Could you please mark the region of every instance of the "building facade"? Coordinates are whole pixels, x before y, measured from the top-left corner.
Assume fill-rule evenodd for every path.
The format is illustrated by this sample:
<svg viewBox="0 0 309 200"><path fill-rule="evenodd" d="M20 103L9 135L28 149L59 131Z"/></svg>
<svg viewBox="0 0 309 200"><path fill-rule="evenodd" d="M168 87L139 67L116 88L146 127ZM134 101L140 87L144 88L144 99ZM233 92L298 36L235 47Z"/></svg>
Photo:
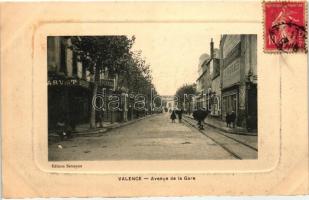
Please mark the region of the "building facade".
<svg viewBox="0 0 309 200"><path fill-rule="evenodd" d="M126 121L143 116L147 113L145 110L138 110L134 109L134 98L129 97L128 90L125 86L117 84L123 79L125 75L110 74L107 67L100 69L99 73L95 78L94 73L90 73L87 61L81 62L76 52L72 50L71 37L52 36L47 38L47 54L48 76L48 127L51 132L55 129L58 122L63 122L74 130L77 125L90 123L90 118L94 119L95 114L96 123L101 126L103 121L113 123ZM149 111L150 109L149 100L146 104ZM92 111L96 108L95 112Z"/></svg>
<svg viewBox="0 0 309 200"><path fill-rule="evenodd" d="M197 108L207 108L212 116L221 116L221 97L220 74L220 62L219 49L214 49L214 43L211 39L210 46L210 56L204 56L205 59L198 68L199 76L196 82L197 82L197 94L194 100Z"/></svg>
<svg viewBox="0 0 309 200"><path fill-rule="evenodd" d="M223 35L220 42L220 51L221 61L220 65L222 96L222 119L225 119L225 116L233 111L236 113L236 121L238 126L250 129L257 129L257 35Z"/></svg>
<svg viewBox="0 0 309 200"><path fill-rule="evenodd" d="M69 48L70 44L70 39L65 37L48 37L47 42L48 53L47 57L48 71L48 129L54 129L58 121L59 122L64 122L69 125L74 130L77 123L84 123L88 121L91 107L91 85L90 78L87 74L86 69L77 59L77 55Z"/></svg>
<svg viewBox="0 0 309 200"><path fill-rule="evenodd" d="M221 117L221 85L220 66L220 60L217 56L216 58L212 59L210 67L211 67L210 73L211 73L212 82L211 85L211 89L209 93L210 101L212 103L209 103L209 108L211 116L220 117Z"/></svg>
<svg viewBox="0 0 309 200"><path fill-rule="evenodd" d="M198 69L197 92L194 102L195 108L208 108L211 117L215 117L219 120L225 121L227 115L234 111L236 114L236 120L237 126L251 130L256 130L258 125L257 122L257 35L222 35L220 42L219 49L214 49L214 44L212 39L210 43L210 56L205 56Z"/></svg>

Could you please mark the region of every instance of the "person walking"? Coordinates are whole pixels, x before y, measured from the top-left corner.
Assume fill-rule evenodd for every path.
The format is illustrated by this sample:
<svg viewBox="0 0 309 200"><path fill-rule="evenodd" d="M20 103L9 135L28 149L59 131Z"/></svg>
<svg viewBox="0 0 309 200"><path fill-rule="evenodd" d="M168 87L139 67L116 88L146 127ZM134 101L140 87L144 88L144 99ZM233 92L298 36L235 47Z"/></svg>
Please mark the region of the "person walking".
<svg viewBox="0 0 309 200"><path fill-rule="evenodd" d="M177 111L178 119L180 124L182 122L182 118L183 110L181 107L181 109Z"/></svg>
<svg viewBox="0 0 309 200"><path fill-rule="evenodd" d="M103 111L96 111L95 114L96 115L95 118L96 123L96 127L97 129L97 124L99 124L99 128L103 128L103 122L102 124L103 120Z"/></svg>
<svg viewBox="0 0 309 200"><path fill-rule="evenodd" d="M235 128L235 125L236 115L235 111L231 111L233 112L230 114L230 121L232 124L233 128Z"/></svg>
<svg viewBox="0 0 309 200"><path fill-rule="evenodd" d="M175 110L173 110L170 117L172 119L172 123L175 123L176 115Z"/></svg>
<svg viewBox="0 0 309 200"><path fill-rule="evenodd" d="M230 112L232 113L227 113L226 117L226 121L227 127L235 128L235 124L236 116L235 111Z"/></svg>
<svg viewBox="0 0 309 200"><path fill-rule="evenodd" d="M203 108L204 109L199 108L199 109L193 112L193 115L194 119L198 121L198 127L200 130L204 130L203 124L208 114L208 113L207 109Z"/></svg>
<svg viewBox="0 0 309 200"><path fill-rule="evenodd" d="M226 114L225 120L226 118L226 126L229 127L230 127L230 122L231 124L230 120L231 122L230 117L231 119L230 114L228 111Z"/></svg>

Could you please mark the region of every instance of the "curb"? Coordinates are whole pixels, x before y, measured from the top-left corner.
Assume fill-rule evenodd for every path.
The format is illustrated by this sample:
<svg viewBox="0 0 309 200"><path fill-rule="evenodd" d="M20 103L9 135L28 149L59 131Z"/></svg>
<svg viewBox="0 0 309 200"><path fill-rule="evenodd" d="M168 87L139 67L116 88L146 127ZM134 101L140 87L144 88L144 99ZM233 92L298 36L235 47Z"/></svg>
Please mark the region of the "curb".
<svg viewBox="0 0 309 200"><path fill-rule="evenodd" d="M154 116L156 114L151 114L153 115L150 115L143 117L133 120L121 123L119 123L109 127L103 127L102 129L91 132L83 133L76 133L76 135L81 136L87 136L95 134L104 133L105 133L111 130L127 126L128 125L132 124L141 120Z"/></svg>
<svg viewBox="0 0 309 200"><path fill-rule="evenodd" d="M224 132L231 134L240 135L253 136L257 136L257 134L250 134L246 132L239 132L231 130L227 130L214 125L207 122L205 122L205 124L211 127ZM193 117L185 115L184 116L188 118L193 119Z"/></svg>
<svg viewBox="0 0 309 200"><path fill-rule="evenodd" d="M97 134L100 134L105 133L111 130L127 126L128 125L129 125L144 119L155 116L157 114L154 114L150 115L126 122L113 125L109 127L104 127L100 129L91 131L87 131L86 133L76 132L72 134L76 137L89 136L93 136ZM50 135L48 135L48 140L54 140L54 142L58 142L59 140L59 136L54 134ZM51 143L53 143L52 141ZM56 140L58 141L55 141Z"/></svg>

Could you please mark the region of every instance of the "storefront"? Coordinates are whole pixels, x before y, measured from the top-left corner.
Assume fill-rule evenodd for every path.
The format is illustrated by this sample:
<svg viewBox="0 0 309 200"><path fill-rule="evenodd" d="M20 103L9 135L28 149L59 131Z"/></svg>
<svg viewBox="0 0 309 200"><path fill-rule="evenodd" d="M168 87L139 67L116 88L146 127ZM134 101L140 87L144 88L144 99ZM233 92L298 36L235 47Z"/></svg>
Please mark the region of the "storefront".
<svg viewBox="0 0 309 200"><path fill-rule="evenodd" d="M237 126L245 128L248 130L257 130L257 86L256 63L256 35L227 35L222 38L221 44L222 56L222 70L221 68L222 76L222 119L225 120L226 115L234 111L236 115L236 122Z"/></svg>
<svg viewBox="0 0 309 200"><path fill-rule="evenodd" d="M225 119L226 115L232 112L233 110L236 114L236 119L238 119L239 113L239 94L240 90L241 90L239 86L240 82L240 67L241 69L240 62L240 58L236 56L235 60L231 61L225 68L223 71L223 79L222 100L222 118Z"/></svg>
<svg viewBox="0 0 309 200"><path fill-rule="evenodd" d="M90 83L86 81L80 79L72 78L54 77L50 77L48 81L48 129L51 130L55 129L57 122L64 122L68 125L73 129L75 129L75 126L82 123L88 123L89 121L91 109L91 92Z"/></svg>
<svg viewBox="0 0 309 200"><path fill-rule="evenodd" d="M251 83L249 83L247 87L247 93L248 91L247 99L248 97L247 118L247 129L250 130L257 130L257 118L258 114L257 109L257 84Z"/></svg>
<svg viewBox="0 0 309 200"><path fill-rule="evenodd" d="M128 121L128 118L132 118L132 116L128 116L128 96L124 88L116 90L115 87L115 79L102 79L100 80L99 89L101 95L102 95L104 103L103 108L103 120L111 123Z"/></svg>
<svg viewBox="0 0 309 200"><path fill-rule="evenodd" d="M220 102L221 97L215 93L213 93L211 97L211 116L218 117L220 117L221 113L221 100Z"/></svg>
<svg viewBox="0 0 309 200"><path fill-rule="evenodd" d="M238 113L238 104L239 94L238 90L239 90L237 86L230 89L223 91L222 100L222 118L225 119L226 115L232 112L233 110L236 114L237 117Z"/></svg>
<svg viewBox="0 0 309 200"><path fill-rule="evenodd" d="M205 108L206 106L206 101L204 92L199 93L201 94L196 95L195 100L195 108L198 109Z"/></svg>

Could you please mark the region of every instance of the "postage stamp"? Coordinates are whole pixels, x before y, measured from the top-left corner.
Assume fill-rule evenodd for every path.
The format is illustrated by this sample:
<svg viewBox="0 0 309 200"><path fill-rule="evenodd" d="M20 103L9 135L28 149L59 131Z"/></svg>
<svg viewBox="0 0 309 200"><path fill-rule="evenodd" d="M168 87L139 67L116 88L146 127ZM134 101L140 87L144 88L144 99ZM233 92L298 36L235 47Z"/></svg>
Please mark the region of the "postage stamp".
<svg viewBox="0 0 309 200"><path fill-rule="evenodd" d="M282 53L306 52L306 40L307 36L306 27L306 1L284 1L280 2L276 1L277 2L264 2L264 52Z"/></svg>

